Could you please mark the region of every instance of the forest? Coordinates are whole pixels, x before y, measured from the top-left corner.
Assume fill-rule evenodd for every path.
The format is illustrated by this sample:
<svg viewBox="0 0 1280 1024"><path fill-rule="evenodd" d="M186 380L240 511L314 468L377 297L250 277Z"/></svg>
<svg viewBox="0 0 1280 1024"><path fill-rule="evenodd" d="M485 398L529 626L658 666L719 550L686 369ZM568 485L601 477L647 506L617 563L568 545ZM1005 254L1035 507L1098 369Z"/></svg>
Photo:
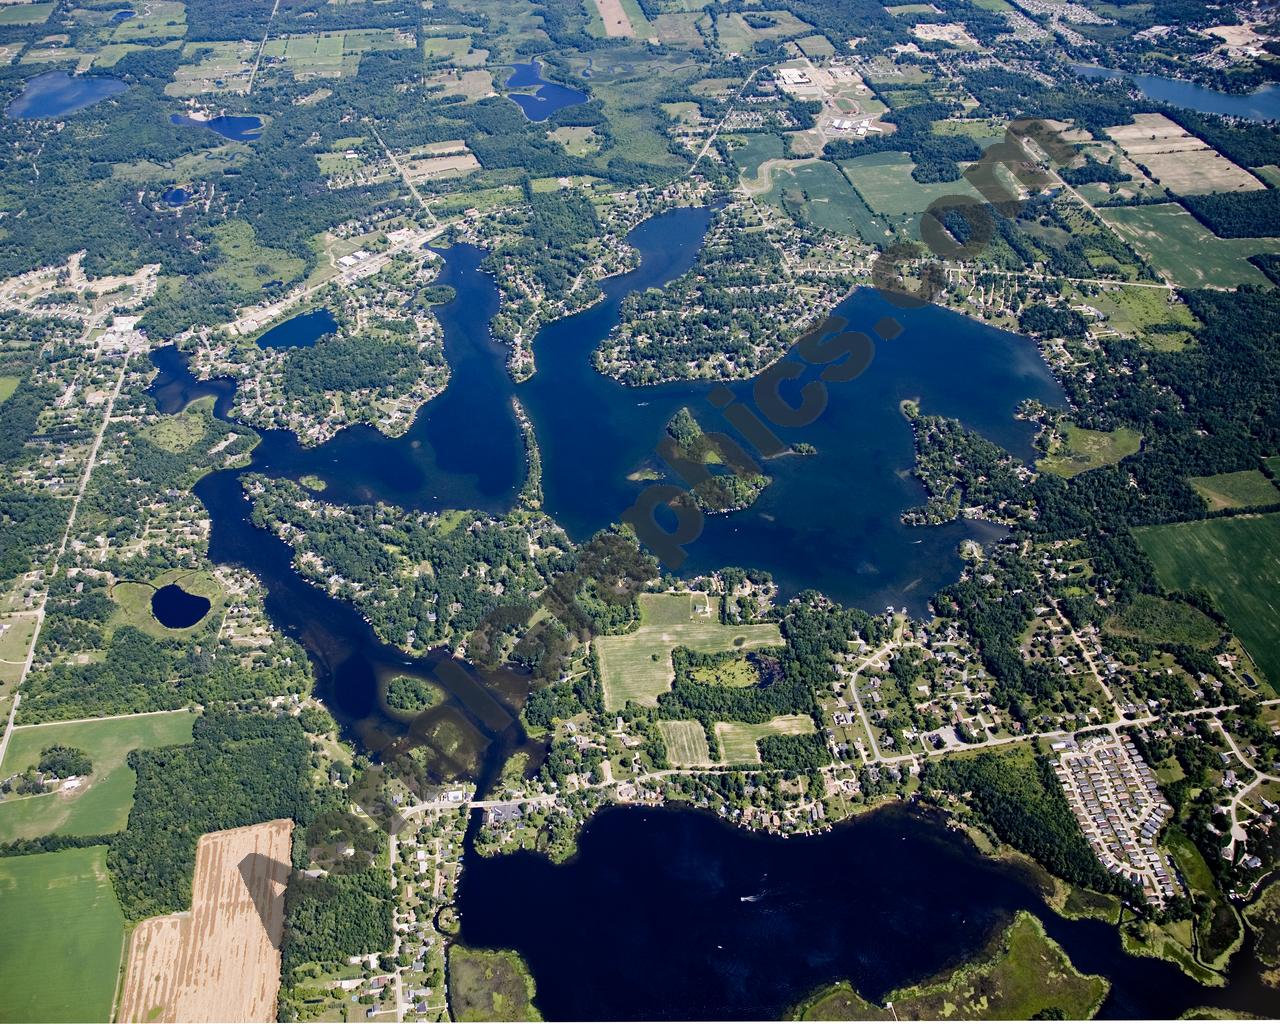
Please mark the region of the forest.
<svg viewBox="0 0 1280 1024"><path fill-rule="evenodd" d="M1030 856L1059 878L1101 892L1112 892L1140 899L1127 883L1103 869L1079 827L1047 759L1022 750L1012 755L982 752L973 756L926 760L921 784L959 796L966 793L965 800L1002 841Z"/></svg>
<svg viewBox="0 0 1280 1024"><path fill-rule="evenodd" d="M310 773L310 743L298 720L289 716L245 714L210 709L196 721L192 744L130 752L129 765L138 776L127 828L111 842L107 863L126 919L134 923L143 918L190 908L196 846L201 834L287 817L304 826L313 814L315 800Z"/></svg>

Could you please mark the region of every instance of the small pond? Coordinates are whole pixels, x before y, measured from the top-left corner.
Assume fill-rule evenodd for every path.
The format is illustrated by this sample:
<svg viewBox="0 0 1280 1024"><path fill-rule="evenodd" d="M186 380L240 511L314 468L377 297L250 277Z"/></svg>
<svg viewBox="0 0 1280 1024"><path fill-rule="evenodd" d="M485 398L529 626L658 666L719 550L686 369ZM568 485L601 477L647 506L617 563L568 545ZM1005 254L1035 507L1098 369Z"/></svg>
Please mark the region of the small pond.
<svg viewBox="0 0 1280 1024"><path fill-rule="evenodd" d="M63 71L50 71L28 80L22 93L6 107L5 114L13 119L38 119L59 117L85 108L126 90L129 86L121 80L105 76L72 76Z"/></svg>
<svg viewBox="0 0 1280 1024"><path fill-rule="evenodd" d="M117 24L135 17L135 12L131 10L120 10L113 14L109 20L113 24Z"/></svg>
<svg viewBox="0 0 1280 1024"><path fill-rule="evenodd" d="M328 309L319 308L314 310L294 316L278 324L259 336L257 343L260 348L288 348L311 347L324 335L336 332L339 326L335 317Z"/></svg>
<svg viewBox="0 0 1280 1024"><path fill-rule="evenodd" d="M161 197L164 202L172 207L181 207L188 201L189 196L186 190L180 187L172 187L164 192Z"/></svg>
<svg viewBox="0 0 1280 1024"><path fill-rule="evenodd" d="M211 606L210 600L202 596L189 593L176 584L169 584L156 590L151 599L152 613L161 624L170 629L183 629L194 625L204 618Z"/></svg>
<svg viewBox="0 0 1280 1024"><path fill-rule="evenodd" d="M232 141L247 142L255 141L259 137L264 126L264 122L260 117L249 115L222 115L209 119L202 119L184 115L175 114L170 117L171 124L182 126L206 128Z"/></svg>
<svg viewBox="0 0 1280 1024"><path fill-rule="evenodd" d="M579 90L548 81L541 76L539 62L535 60L525 64L513 64L514 72L506 82L506 88L511 89L539 86L535 94L513 94L508 97L519 106L529 120L540 122L545 120L557 111L563 108L584 103L588 100L587 94Z"/></svg>

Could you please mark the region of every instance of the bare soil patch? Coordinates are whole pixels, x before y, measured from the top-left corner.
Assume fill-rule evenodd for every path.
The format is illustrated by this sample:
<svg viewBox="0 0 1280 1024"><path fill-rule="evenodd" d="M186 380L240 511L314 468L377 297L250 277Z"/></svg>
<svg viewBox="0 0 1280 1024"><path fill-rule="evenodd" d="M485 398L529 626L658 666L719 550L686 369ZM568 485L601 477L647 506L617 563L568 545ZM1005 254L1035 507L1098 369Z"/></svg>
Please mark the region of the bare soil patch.
<svg viewBox="0 0 1280 1024"><path fill-rule="evenodd" d="M620 0L594 0L604 24L605 32L608 37L635 37L634 29L627 14L623 8Z"/></svg>
<svg viewBox="0 0 1280 1024"><path fill-rule="evenodd" d="M1198 194L1262 189L1264 185L1258 178L1220 154L1203 141L1163 115L1147 113L1134 115L1134 123L1107 129L1107 133L1131 159L1164 187L1178 194Z"/></svg>
<svg viewBox="0 0 1280 1024"><path fill-rule="evenodd" d="M291 820L281 819L257 825L206 834L198 842L191 911L142 921L132 937L125 985L117 1020L123 1022L274 1022L281 963L279 948L283 929L284 893L290 862Z"/></svg>

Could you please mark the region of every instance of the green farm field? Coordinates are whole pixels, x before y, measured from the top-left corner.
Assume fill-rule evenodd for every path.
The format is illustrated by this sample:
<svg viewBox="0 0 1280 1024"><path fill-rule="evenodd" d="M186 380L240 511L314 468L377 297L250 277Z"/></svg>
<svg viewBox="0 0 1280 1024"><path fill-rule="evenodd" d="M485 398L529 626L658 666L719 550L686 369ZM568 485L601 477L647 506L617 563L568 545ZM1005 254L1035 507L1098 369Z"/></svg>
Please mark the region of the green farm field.
<svg viewBox="0 0 1280 1024"><path fill-rule="evenodd" d="M765 197L767 201L799 213L802 218L814 226L852 237L858 237L869 243L883 240L889 226L885 220L876 216L837 168L827 161L817 161L796 166L782 166L775 171L771 190Z"/></svg>
<svg viewBox="0 0 1280 1024"><path fill-rule="evenodd" d="M1159 271L1176 284L1187 287L1209 286L1230 288L1243 284L1267 285L1267 278L1248 261L1248 257L1261 253L1280 253L1280 238L1250 238L1224 239L1216 237L1179 204L1169 203L1134 207L1105 208L1099 211L1104 220L1118 230Z"/></svg>
<svg viewBox="0 0 1280 1024"><path fill-rule="evenodd" d="M0 25L29 25L42 23L47 20L56 5L51 3L19 3L0 6Z"/></svg>
<svg viewBox="0 0 1280 1024"><path fill-rule="evenodd" d="M1280 502L1280 490L1258 469L1219 474L1205 477L1191 477L1187 480L1203 498L1211 511L1262 506Z"/></svg>
<svg viewBox="0 0 1280 1024"><path fill-rule="evenodd" d="M667 757L670 763L678 767L698 767L714 764L708 745L705 731L701 723L695 720L665 720L657 723L661 735L667 750Z"/></svg>
<svg viewBox="0 0 1280 1024"><path fill-rule="evenodd" d="M1153 563L1161 585L1174 590L1206 589L1272 687L1280 686L1280 512L1267 515L1246 515L1136 529L1138 542Z"/></svg>
<svg viewBox="0 0 1280 1024"><path fill-rule="evenodd" d="M953 182L922 184L910 177L915 165L906 153L883 152L843 161L838 165L874 213L891 216L902 216L922 213L934 200L944 196L958 195L981 198L964 177Z"/></svg>
<svg viewBox="0 0 1280 1024"><path fill-rule="evenodd" d="M816 732L812 718L807 715L782 715L760 724L755 724L716 722L715 731L722 750L723 762L729 764L759 763L761 759L758 747L758 741L768 736L805 735Z"/></svg>
<svg viewBox="0 0 1280 1024"><path fill-rule="evenodd" d="M106 1021L110 1017L123 948L124 919L106 870L106 847L91 847L27 856L0 859L0 903L4 908L4 927L0 929L0 1022Z"/></svg>
<svg viewBox="0 0 1280 1024"><path fill-rule="evenodd" d="M3 777L36 765L43 750L55 744L79 748L89 756L94 768L85 785L73 795L54 793L0 801L0 842L50 835L103 835L124 829L132 803L136 776L126 761L129 751L191 742L195 714L184 710L83 722L27 726L15 728L0 773Z"/></svg>
<svg viewBox="0 0 1280 1024"><path fill-rule="evenodd" d="M5 375L0 377L0 403L9 398L15 391L20 381L17 376Z"/></svg>
<svg viewBox="0 0 1280 1024"><path fill-rule="evenodd" d="M723 626L715 616L705 594L640 594L641 626L630 634L598 637L593 643L599 657L606 708L611 711L621 710L630 699L647 706L656 705L657 697L670 688L674 675L670 652L679 645L704 654L781 645L781 636L775 624Z"/></svg>

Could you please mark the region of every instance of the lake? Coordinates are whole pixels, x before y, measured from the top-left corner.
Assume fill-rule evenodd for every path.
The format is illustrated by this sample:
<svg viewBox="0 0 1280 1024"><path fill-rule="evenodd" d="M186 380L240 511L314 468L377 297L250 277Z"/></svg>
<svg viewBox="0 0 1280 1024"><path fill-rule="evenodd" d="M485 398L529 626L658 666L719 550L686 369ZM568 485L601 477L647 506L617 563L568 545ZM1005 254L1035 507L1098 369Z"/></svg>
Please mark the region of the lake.
<svg viewBox="0 0 1280 1024"><path fill-rule="evenodd" d="M705 210L676 210L654 218L629 236L643 256L639 269L604 282L605 299L588 310L545 327L533 343L538 372L531 381L514 387L505 370L506 349L488 331L499 298L492 278L480 268L484 252L464 244L450 248L441 282L457 289L455 300L437 309L452 377L444 393L423 407L406 435L390 439L369 426L355 426L316 448L303 449L289 434L258 447L254 466L268 475L321 477L326 483L325 499L341 503L384 501L415 509L471 508L500 514L509 509L525 475L523 445L509 402L513 393L525 404L541 447L545 508L578 541L618 520L646 485L627 478L650 463L669 417L687 404L708 430L729 429L707 399L709 381L629 389L594 371L590 355L617 321L619 306L628 293L665 284L692 266L711 215ZM812 442L818 454L769 459L764 466L775 482L750 510L707 518L701 537L689 545L685 574L736 564L770 570L787 594L814 585L840 600L876 610L890 604L923 613L930 594L960 573L959 545L966 537L989 541L1001 531L976 521L921 528L903 526L899 515L926 497L910 472L914 456L911 428L898 409L903 398L920 398L926 412L955 416L1025 459L1031 457L1032 426L1012 418L1019 401L1028 397L1061 404L1062 395L1032 342L939 308L893 312L905 328L896 342L885 342L862 379L830 387L831 404L818 422L803 430L777 431L784 442ZM864 288L839 307L855 328L869 326L893 308ZM739 382L732 390L748 397L752 383Z"/></svg>
<svg viewBox="0 0 1280 1024"><path fill-rule="evenodd" d="M1187 108L1200 112L1232 116L1262 121L1280 119L1280 86L1268 83L1251 93L1243 94L1227 93L1192 82L1160 76L1122 72L1096 66L1073 64L1072 68L1083 77L1111 80L1126 78L1132 81L1142 95L1153 100Z"/></svg>
<svg viewBox="0 0 1280 1024"><path fill-rule="evenodd" d="M538 86L537 93L531 94L514 93L509 96L521 109L530 121L543 121L562 108L585 103L589 97L582 91L545 80L541 75L539 62L535 60L525 64L513 64L514 71L505 84L508 89L523 88Z"/></svg>
<svg viewBox="0 0 1280 1024"><path fill-rule="evenodd" d="M587 824L576 860L559 867L534 854L468 859L458 898L463 942L520 950L536 975L539 1007L551 1019L776 1018L818 985L847 977L872 999L970 956L1020 907L1036 911L1079 968L1114 981L1104 1016L1175 1017L1188 1006L1210 1003L1248 1010L1269 1005L1248 948L1241 953L1227 990L1204 990L1167 963L1124 955L1115 929L1098 921L1065 921L1048 912L1027 868L981 857L970 843L926 816L894 807L817 836L785 840L738 830L703 812L607 809ZM353 426L323 445L304 450L291 432L264 430L247 469L210 473L193 490L210 513L210 560L251 570L266 589L265 608L274 625L303 645L315 673L317 694L354 740L407 729L406 717L388 709L381 693L394 674L427 678L445 691L446 699L415 721L432 781L472 778L485 793L512 752L527 751L536 765L543 748L526 737L517 718L528 683L513 672L486 674L441 651L415 659L381 642L358 610L299 577L285 542L253 524L240 480L245 473L324 479L326 500L343 503L385 500L411 508L508 510L524 475L523 444L509 404L513 392L524 400L540 440L548 507L576 534L616 519L637 486L625 478L658 440L671 409L704 399L708 385L683 383L628 391L592 370L587 357L616 321L618 303L631 290L665 284L692 266L710 217L706 210L676 210L650 220L630 235L642 256L639 268L607 283L601 304L547 327L534 342L540 372L517 389L505 372L506 350L488 330L498 294L477 247L453 245L438 283L455 288L455 298L437 309L452 377L446 391L425 406L401 439ZM941 310L895 311L905 330L858 380L831 389L831 405L819 423L787 440L813 439L819 455L774 460L768 506L717 519L691 548L695 562L773 567L787 582L826 585L837 598L881 601L887 595L922 606L929 587L955 573L954 542L978 529L972 524L908 531L897 523L898 512L924 495L908 475L912 459L911 432L897 410L900 397L921 397L926 411L953 414L1026 456L1031 432L1010 415L1020 397L1058 394L1031 342ZM175 347L152 352L159 373L150 390L160 412L174 414L199 396L213 396L215 416L228 420L236 385L228 378L197 382ZM874 294L859 291L840 307L856 327L878 320L886 308Z"/></svg>
<svg viewBox="0 0 1280 1024"><path fill-rule="evenodd" d="M128 88L126 83L118 79L105 76L72 76L63 71L50 71L28 80L21 94L6 107L6 115L15 119L39 119L60 117L91 106L111 96L120 94Z"/></svg>
<svg viewBox="0 0 1280 1024"><path fill-rule="evenodd" d="M202 596L189 593L176 584L169 584L156 590L151 599L151 607L153 615L163 626L173 629L183 629L194 625L204 618L211 606L210 600Z"/></svg>
<svg viewBox="0 0 1280 1024"><path fill-rule="evenodd" d="M232 141L245 142L255 141L260 135L264 125L263 119L255 116L222 115L209 119L194 118L186 115L173 114L170 118L170 123L178 126L206 128Z"/></svg>
<svg viewBox="0 0 1280 1024"><path fill-rule="evenodd" d="M469 848L457 898L462 942L469 946L516 949L526 960L536 980L538 1008L548 1020L778 1019L819 986L846 979L872 1001L971 958L1020 909L1035 913L1081 971L1106 975L1113 986L1099 1016L1110 1018L1176 1018L1189 1006L1218 1005L1274 1016L1276 996L1256 981L1256 962L1241 952L1228 989L1203 988L1166 961L1127 956L1115 928L1098 920L1063 920L1045 905L1031 870L1019 863L985 858L964 835L944 828L939 816L898 805L884 808L815 836L783 838L741 830L705 812L682 809L610 808L595 814L580 836L578 857L560 866L531 851L487 859Z"/></svg>
<svg viewBox="0 0 1280 1024"><path fill-rule="evenodd" d="M311 347L324 335L336 332L339 325L332 312L324 308L319 308L292 317L272 327L257 338L257 345L261 348L286 348Z"/></svg>
<svg viewBox="0 0 1280 1024"><path fill-rule="evenodd" d="M176 186L165 191L161 197L164 202L172 207L181 207L186 203L189 197L187 192L182 188Z"/></svg>

